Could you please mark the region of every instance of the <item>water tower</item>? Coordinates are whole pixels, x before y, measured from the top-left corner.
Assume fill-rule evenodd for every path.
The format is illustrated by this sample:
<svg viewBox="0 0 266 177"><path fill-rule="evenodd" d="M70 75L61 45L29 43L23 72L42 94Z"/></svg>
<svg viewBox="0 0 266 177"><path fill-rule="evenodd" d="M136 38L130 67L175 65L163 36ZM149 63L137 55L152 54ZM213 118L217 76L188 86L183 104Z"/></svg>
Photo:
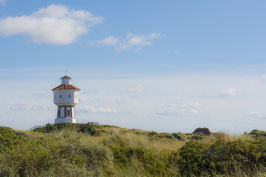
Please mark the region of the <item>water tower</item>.
<svg viewBox="0 0 266 177"><path fill-rule="evenodd" d="M61 78L61 85L58 86L51 90L54 92L54 105L55 103L58 107L57 112L57 116L55 120L55 123L76 123L75 112L75 105L78 104L79 97L78 93L80 90L80 89L72 85L71 84L71 77L70 77L66 75L65 76Z"/></svg>

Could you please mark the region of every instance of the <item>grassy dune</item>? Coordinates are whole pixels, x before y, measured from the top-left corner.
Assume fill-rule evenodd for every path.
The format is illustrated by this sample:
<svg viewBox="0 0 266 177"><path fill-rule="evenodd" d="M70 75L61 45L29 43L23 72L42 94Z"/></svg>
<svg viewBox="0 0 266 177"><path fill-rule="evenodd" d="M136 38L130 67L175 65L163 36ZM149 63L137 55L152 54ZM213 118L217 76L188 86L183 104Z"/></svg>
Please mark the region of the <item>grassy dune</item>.
<svg viewBox="0 0 266 177"><path fill-rule="evenodd" d="M0 127L0 176L99 176L115 176L119 177L132 176L226 176L257 176L259 177L266 176L266 132L255 130L249 133L237 136L233 136L225 133L216 133L212 136L196 135L177 133L161 133L132 129L128 129L111 126L99 126L87 124L59 124L55 125L48 125L29 131L16 131L10 128L4 127Z"/></svg>

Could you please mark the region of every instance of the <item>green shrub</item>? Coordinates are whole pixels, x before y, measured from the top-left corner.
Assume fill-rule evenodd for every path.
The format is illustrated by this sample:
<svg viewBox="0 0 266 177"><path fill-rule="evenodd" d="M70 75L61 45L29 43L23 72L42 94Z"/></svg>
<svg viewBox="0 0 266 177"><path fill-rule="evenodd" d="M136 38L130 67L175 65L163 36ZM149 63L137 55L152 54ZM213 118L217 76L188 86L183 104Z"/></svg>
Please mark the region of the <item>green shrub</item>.
<svg viewBox="0 0 266 177"><path fill-rule="evenodd" d="M252 130L249 134L257 137L262 136L266 137L266 131L262 131L255 129L256 130Z"/></svg>
<svg viewBox="0 0 266 177"><path fill-rule="evenodd" d="M231 142L220 140L211 145L205 144L199 141L191 141L181 148L178 161L178 165L180 172L184 175L193 174L197 176L204 173L213 174L229 174L231 175L235 173L240 169L243 169L244 172L253 171L255 166L256 167L265 165L265 158L266 146L265 141L248 141L238 140Z"/></svg>
<svg viewBox="0 0 266 177"><path fill-rule="evenodd" d="M112 129L88 124L61 124L49 125L37 128L32 132L18 133L10 128L0 126L0 177L5 176L36 176L40 177L53 176L117 176L251 176L263 176L266 172L266 142L262 135L264 131L252 131L247 141L239 139L232 141L223 133L214 134L214 138L212 137L196 134L190 135L185 135L181 133L165 133L149 132L138 130L119 129L119 128ZM192 140L188 142L179 142L176 140L185 141L188 136L192 136ZM46 134L36 133L34 131L47 133ZM99 131L104 131L104 134L99 134ZM144 139L138 139L138 136ZM200 140L204 138L204 142Z"/></svg>
<svg viewBox="0 0 266 177"><path fill-rule="evenodd" d="M2 151L2 153L8 150L13 148L13 146L19 142L22 138L20 135L17 135L16 131L8 127L0 127L0 154Z"/></svg>
<svg viewBox="0 0 266 177"><path fill-rule="evenodd" d="M171 134L167 133L158 133L156 136L156 137L161 138L174 139L174 138Z"/></svg>
<svg viewBox="0 0 266 177"><path fill-rule="evenodd" d="M154 131L150 131L152 132L149 132L149 136L156 136L158 133Z"/></svg>
<svg viewBox="0 0 266 177"><path fill-rule="evenodd" d="M85 133L87 133L93 136L95 136L99 135L99 131L96 130L95 125L89 124L74 124L77 126L78 130L78 132Z"/></svg>
<svg viewBox="0 0 266 177"><path fill-rule="evenodd" d="M19 142L11 151L4 154L4 158L2 159L1 164L3 166L10 167L8 166L12 167L19 176L36 176L40 173L54 167L54 165L58 163L58 157L56 152L56 146L50 143L42 142L39 141L34 139L23 139L25 140Z"/></svg>
<svg viewBox="0 0 266 177"><path fill-rule="evenodd" d="M198 141L194 141L192 140L184 145L181 149L179 154L179 158L176 164L179 169L180 173L183 175L187 175L190 173L197 175L199 175L204 171L206 166L206 162L204 158L204 152L208 149L208 145Z"/></svg>
<svg viewBox="0 0 266 177"><path fill-rule="evenodd" d="M154 131L150 131L152 132L149 132L149 136L161 138L174 139L174 138L171 134L167 133L158 133Z"/></svg>
<svg viewBox="0 0 266 177"><path fill-rule="evenodd" d="M90 135L95 136L99 135L99 131L96 130L96 125L88 124L81 124L75 123L77 124L69 123L61 123L59 124L46 124L45 126L37 128L36 127L33 131L45 133L48 133L56 131L67 130L65 129L72 130L78 132L90 134Z"/></svg>
<svg viewBox="0 0 266 177"><path fill-rule="evenodd" d="M103 146L95 145L93 146L92 146L82 150L82 154L87 157L87 167L89 170L98 169L111 168L113 164L113 154L109 148Z"/></svg>
<svg viewBox="0 0 266 177"><path fill-rule="evenodd" d="M152 176L163 176L164 172L166 172L167 160L168 160L167 156L161 156L157 154L154 152L148 151L141 148L123 147L117 147L112 149L112 150L114 154L114 160L116 164L118 164L124 168L130 168L130 164L135 158L138 162L144 169L146 174L148 174Z"/></svg>
<svg viewBox="0 0 266 177"><path fill-rule="evenodd" d="M181 133L172 133L172 136L178 140L181 141L186 141L187 139L186 135Z"/></svg>
<svg viewBox="0 0 266 177"><path fill-rule="evenodd" d="M225 140L229 139L229 137L226 133L220 132L215 132L217 133L213 133L213 135L216 139L217 140Z"/></svg>
<svg viewBox="0 0 266 177"><path fill-rule="evenodd" d="M196 134L192 134L191 138L190 136L191 140L203 140L203 139L206 135L202 133L194 133Z"/></svg>

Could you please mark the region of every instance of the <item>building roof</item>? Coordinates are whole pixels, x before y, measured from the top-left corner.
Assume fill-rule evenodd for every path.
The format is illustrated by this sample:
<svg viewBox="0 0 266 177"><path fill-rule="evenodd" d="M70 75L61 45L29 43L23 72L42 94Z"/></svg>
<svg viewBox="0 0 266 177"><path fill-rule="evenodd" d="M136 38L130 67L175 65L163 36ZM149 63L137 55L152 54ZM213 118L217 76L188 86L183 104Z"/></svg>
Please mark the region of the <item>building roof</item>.
<svg viewBox="0 0 266 177"><path fill-rule="evenodd" d="M66 75L65 76L60 79L72 79L72 78Z"/></svg>
<svg viewBox="0 0 266 177"><path fill-rule="evenodd" d="M206 135L212 135L212 133L209 129L204 127L205 128L198 128L192 133L204 133Z"/></svg>
<svg viewBox="0 0 266 177"><path fill-rule="evenodd" d="M72 85L68 84L62 84L58 86L53 89L52 90L52 91L57 90L80 90L80 89Z"/></svg>

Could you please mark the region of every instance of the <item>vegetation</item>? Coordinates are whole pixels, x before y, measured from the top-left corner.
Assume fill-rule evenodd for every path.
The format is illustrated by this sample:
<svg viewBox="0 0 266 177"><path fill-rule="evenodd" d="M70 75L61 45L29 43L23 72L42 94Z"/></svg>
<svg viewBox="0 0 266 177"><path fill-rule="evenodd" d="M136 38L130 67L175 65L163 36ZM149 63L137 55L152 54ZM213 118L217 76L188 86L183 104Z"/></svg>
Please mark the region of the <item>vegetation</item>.
<svg viewBox="0 0 266 177"><path fill-rule="evenodd" d="M99 126L88 124L61 124L51 125L49 124L45 126L36 128L30 131L16 131L7 127L0 127L0 176L67 176L137 176L217 176L221 177L230 176L255 176L259 177L266 176L266 140L265 131L254 130L247 134L238 136L233 136L223 133L216 133L212 136L207 136L199 134L165 133L150 132L141 130L131 129L125 129L113 126Z"/></svg>

